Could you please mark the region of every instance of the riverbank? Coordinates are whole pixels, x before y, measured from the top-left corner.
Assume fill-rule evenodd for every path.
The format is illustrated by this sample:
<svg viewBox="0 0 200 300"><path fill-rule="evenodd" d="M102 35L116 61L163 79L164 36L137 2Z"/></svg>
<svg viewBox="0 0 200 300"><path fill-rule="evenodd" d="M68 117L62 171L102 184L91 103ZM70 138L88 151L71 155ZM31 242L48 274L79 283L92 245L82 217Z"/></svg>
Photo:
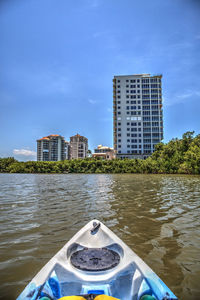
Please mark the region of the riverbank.
<svg viewBox="0 0 200 300"><path fill-rule="evenodd" d="M155 174L200 174L200 135L193 137L194 132L188 132L183 135L182 139L174 139L166 144L161 143L156 146L156 150L151 156L144 160L140 159L120 159L106 160L89 158L83 159L69 160L54 162L32 161L24 162L20 162L12 158L0 158L0 173L84 173L88 174L93 173L109 173L107 174L116 173L139 173L146 174L144 173Z"/></svg>

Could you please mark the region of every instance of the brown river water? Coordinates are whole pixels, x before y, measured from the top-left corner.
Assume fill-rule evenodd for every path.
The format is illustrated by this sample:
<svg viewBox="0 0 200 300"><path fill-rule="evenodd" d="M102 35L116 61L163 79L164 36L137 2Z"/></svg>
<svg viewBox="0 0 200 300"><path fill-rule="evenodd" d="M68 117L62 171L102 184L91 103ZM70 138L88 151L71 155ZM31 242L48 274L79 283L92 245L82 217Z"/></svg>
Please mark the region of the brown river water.
<svg viewBox="0 0 200 300"><path fill-rule="evenodd" d="M96 174L92 175L78 174L50 175L26 174L0 174L0 299L15 299L28 283L41 268L80 228L93 218L99 219L122 239L156 272L167 285L181 300L193 300L200 299L200 176L162 175L137 175L133 174L113 175Z"/></svg>

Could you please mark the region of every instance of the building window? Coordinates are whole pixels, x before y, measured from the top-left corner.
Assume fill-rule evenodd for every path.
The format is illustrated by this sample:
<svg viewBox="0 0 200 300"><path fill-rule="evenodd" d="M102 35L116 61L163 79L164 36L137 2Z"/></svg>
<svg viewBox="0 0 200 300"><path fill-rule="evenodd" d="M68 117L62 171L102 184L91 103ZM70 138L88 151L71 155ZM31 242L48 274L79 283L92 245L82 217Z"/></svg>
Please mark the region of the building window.
<svg viewBox="0 0 200 300"><path fill-rule="evenodd" d="M142 99L150 99L150 96L148 95L142 95Z"/></svg>
<svg viewBox="0 0 200 300"><path fill-rule="evenodd" d="M152 122L152 126L157 126L158 127L159 126L159 122Z"/></svg>
<svg viewBox="0 0 200 300"><path fill-rule="evenodd" d="M158 90L156 89L151 89L151 93L154 94L158 94Z"/></svg>
<svg viewBox="0 0 200 300"><path fill-rule="evenodd" d="M126 88L129 88L129 85L126 85Z"/></svg>
<svg viewBox="0 0 200 300"><path fill-rule="evenodd" d="M150 111L143 111L143 115L150 115Z"/></svg>
<svg viewBox="0 0 200 300"><path fill-rule="evenodd" d="M119 99L122 97L119 95L116 97Z"/></svg>
<svg viewBox="0 0 200 300"><path fill-rule="evenodd" d="M153 116L152 119L152 121L159 121L159 117L157 116Z"/></svg>
<svg viewBox="0 0 200 300"><path fill-rule="evenodd" d="M142 101L143 105L150 105L150 100L144 100Z"/></svg>
<svg viewBox="0 0 200 300"><path fill-rule="evenodd" d="M149 79L142 79L142 83L149 83Z"/></svg>
<svg viewBox="0 0 200 300"><path fill-rule="evenodd" d="M152 115L159 115L159 112L157 111L152 111Z"/></svg>
<svg viewBox="0 0 200 300"><path fill-rule="evenodd" d="M117 80L118 83L120 83L120 80Z"/></svg>
<svg viewBox="0 0 200 300"><path fill-rule="evenodd" d="M142 89L149 89L149 84L142 84Z"/></svg>
<svg viewBox="0 0 200 300"><path fill-rule="evenodd" d="M135 83L137 81L135 80L130 80L131 83Z"/></svg>
<svg viewBox="0 0 200 300"><path fill-rule="evenodd" d="M126 98L129 98L129 95L126 95Z"/></svg>
<svg viewBox="0 0 200 300"><path fill-rule="evenodd" d="M131 115L136 115L136 111L131 111Z"/></svg>
<svg viewBox="0 0 200 300"><path fill-rule="evenodd" d="M120 85L118 85L117 88L120 88Z"/></svg>
<svg viewBox="0 0 200 300"><path fill-rule="evenodd" d="M149 94L150 93L149 89L145 90L142 90L142 93L145 94Z"/></svg>
<svg viewBox="0 0 200 300"><path fill-rule="evenodd" d="M143 117L143 121L150 121L150 117Z"/></svg>
<svg viewBox="0 0 200 300"><path fill-rule="evenodd" d="M126 80L126 82L129 82L129 80Z"/></svg>

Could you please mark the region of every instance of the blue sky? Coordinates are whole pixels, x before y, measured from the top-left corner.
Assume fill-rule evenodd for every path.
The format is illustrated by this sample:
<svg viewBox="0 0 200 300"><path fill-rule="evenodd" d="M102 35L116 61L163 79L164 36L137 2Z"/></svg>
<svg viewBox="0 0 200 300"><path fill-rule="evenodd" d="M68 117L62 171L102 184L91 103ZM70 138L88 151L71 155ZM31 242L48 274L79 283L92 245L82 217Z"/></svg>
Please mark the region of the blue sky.
<svg viewBox="0 0 200 300"><path fill-rule="evenodd" d="M89 146L92 151L98 144L112 146L112 79L114 75L141 74L139 73L163 74L164 122L164 143L175 137L181 137L184 132L195 130L197 135L200 131L200 0L145 0L141 1L129 0L22 0L0 0L0 62L1 66L0 85L0 157L13 156L20 160L35 160L36 140L50 134L62 134L68 141L70 136L79 133L87 137L89 141Z"/></svg>

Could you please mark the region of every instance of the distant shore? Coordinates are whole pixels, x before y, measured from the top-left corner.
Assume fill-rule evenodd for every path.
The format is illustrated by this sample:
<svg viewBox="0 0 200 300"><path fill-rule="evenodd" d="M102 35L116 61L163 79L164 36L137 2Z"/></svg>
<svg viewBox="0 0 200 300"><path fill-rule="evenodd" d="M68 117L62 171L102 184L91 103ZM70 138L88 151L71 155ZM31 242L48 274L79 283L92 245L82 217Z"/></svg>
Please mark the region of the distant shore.
<svg viewBox="0 0 200 300"><path fill-rule="evenodd" d="M106 173L110 174L115 173L126 173L159 174L200 174L200 135L194 136L194 132L186 132L181 139L173 139L166 144L160 143L156 146L155 152L145 160L139 159L119 159L107 160L90 158L71 160L67 160L55 162L49 161L36 161L20 162L11 157L9 158L0 158L0 173L68 173L84 173L88 174L93 173Z"/></svg>
<svg viewBox="0 0 200 300"><path fill-rule="evenodd" d="M144 160L140 159L120 159L106 160L89 158L83 159L69 160L54 162L35 161L21 162L18 161L13 158L0 158L0 173L61 173L84 173L88 174L93 173L126 173L159 174L200 174L200 135L194 136L194 132L186 132L181 139L174 139L166 144L161 143L156 146L156 150L151 156Z"/></svg>

